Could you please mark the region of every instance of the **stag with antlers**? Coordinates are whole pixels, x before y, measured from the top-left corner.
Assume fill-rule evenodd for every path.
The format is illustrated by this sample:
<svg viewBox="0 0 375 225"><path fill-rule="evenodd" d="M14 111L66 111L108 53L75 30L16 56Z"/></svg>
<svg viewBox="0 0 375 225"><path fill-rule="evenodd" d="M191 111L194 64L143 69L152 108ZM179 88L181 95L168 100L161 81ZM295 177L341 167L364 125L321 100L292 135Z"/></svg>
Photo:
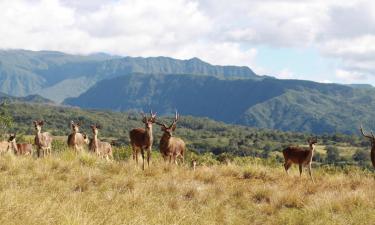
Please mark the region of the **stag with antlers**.
<svg viewBox="0 0 375 225"><path fill-rule="evenodd" d="M37 156L40 157L41 155L41 149L43 152L43 156L49 155L51 154L52 136L47 132L41 132L44 122L43 120L37 120L33 122L36 132L35 139L34 139L36 147L37 147Z"/></svg>
<svg viewBox="0 0 375 225"><path fill-rule="evenodd" d="M311 164L312 162L313 156L316 146L317 141L317 137L313 138L308 139L309 148L308 149L296 146L290 146L286 148L283 150L283 154L285 161L284 166L287 173L289 174L289 172L288 171L292 164L298 164L299 168L300 176L302 175L302 170L303 166L307 166L309 174L313 182L314 182L314 180L312 176Z"/></svg>
<svg viewBox="0 0 375 225"><path fill-rule="evenodd" d="M72 132L68 137L67 143L69 147L74 149L77 152L83 151L84 150L84 146L88 144L89 141L86 134L84 133L79 133L79 128L80 128L82 123L80 122L76 123L73 121L71 121L70 125Z"/></svg>
<svg viewBox="0 0 375 225"><path fill-rule="evenodd" d="M180 158L184 163L185 143L183 140L179 138L173 137L173 133L176 129L176 125L179 119L179 115L176 111L174 120L170 126L168 126L162 123L156 122L157 124L161 126L161 130L164 132L160 140L160 146L159 144L160 151L165 161L169 158L169 163L171 163L173 158L174 163L178 165L177 159Z"/></svg>
<svg viewBox="0 0 375 225"><path fill-rule="evenodd" d="M132 148L133 154L133 160L135 160L137 165L138 165L138 151L140 150L142 157L142 169L144 170L145 159L144 152L146 149L147 153L147 165L149 166L153 141L153 137L152 126L156 121L156 113L153 113L151 109L150 113L150 117L148 119L147 116L143 113L141 113L142 117L142 122L144 123L145 127L146 128L138 128L132 129L129 133L130 140Z"/></svg>
<svg viewBox="0 0 375 225"><path fill-rule="evenodd" d="M361 124L360 129L361 133L364 137L368 138L371 142L371 159L373 167L375 168L375 137L372 131L370 131L371 135L369 134L365 134L364 129L363 131L363 127Z"/></svg>

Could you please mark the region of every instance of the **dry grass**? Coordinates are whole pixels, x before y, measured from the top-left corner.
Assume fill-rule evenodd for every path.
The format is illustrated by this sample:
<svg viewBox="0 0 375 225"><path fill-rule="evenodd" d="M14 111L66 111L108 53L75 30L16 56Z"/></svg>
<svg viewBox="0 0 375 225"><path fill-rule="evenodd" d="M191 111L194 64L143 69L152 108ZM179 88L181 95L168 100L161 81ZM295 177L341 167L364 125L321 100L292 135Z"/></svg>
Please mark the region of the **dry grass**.
<svg viewBox="0 0 375 225"><path fill-rule="evenodd" d="M305 175L300 179L295 168L288 177L280 167L270 167L257 164L243 166L231 165L201 166L195 171L188 167L169 166L155 160L150 168L143 172L131 162L106 162L88 154L76 156L69 151L44 159L6 155L0 158L0 224L81 224L225 224L375 224L375 189L374 174L357 169L335 170L324 168L314 170L316 184L312 183Z"/></svg>

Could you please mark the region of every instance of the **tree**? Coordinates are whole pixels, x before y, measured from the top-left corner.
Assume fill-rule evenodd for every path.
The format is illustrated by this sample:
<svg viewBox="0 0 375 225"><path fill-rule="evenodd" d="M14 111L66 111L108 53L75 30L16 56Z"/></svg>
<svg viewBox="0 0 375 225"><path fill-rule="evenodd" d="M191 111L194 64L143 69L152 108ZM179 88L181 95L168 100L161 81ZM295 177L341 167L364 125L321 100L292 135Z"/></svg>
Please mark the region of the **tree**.
<svg viewBox="0 0 375 225"><path fill-rule="evenodd" d="M326 159L328 163L334 163L340 160L340 156L338 148L334 146L327 146L326 149L327 154L327 158Z"/></svg>
<svg viewBox="0 0 375 225"><path fill-rule="evenodd" d="M0 102L0 136L3 137L7 128L11 127L13 123L13 119L8 109L7 104L6 102L2 102L1 104Z"/></svg>

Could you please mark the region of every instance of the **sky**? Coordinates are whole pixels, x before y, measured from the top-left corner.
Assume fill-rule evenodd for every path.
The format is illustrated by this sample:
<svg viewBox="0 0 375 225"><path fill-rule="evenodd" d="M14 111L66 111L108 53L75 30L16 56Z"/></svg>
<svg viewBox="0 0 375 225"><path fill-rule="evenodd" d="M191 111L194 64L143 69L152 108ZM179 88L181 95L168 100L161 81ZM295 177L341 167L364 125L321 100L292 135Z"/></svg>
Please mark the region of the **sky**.
<svg viewBox="0 0 375 225"><path fill-rule="evenodd" d="M172 0L0 0L0 49L53 50L76 54L88 54L100 52L123 56L166 56L182 59L197 57L214 65L229 65L248 66L258 74L269 75L284 79L305 79L319 82L356 83L367 83L375 85L375 1L367 0Z"/></svg>

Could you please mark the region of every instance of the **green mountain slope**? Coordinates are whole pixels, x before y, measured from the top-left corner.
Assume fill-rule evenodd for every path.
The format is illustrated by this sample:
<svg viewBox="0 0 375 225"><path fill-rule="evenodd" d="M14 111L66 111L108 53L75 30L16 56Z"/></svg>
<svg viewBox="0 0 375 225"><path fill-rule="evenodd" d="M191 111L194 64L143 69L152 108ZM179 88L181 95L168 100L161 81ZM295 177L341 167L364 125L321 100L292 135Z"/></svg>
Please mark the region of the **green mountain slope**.
<svg viewBox="0 0 375 225"><path fill-rule="evenodd" d="M262 79L247 67L225 66L214 66L195 58L188 60L181 60L165 57L152 57L148 58L136 57L126 57L122 58L105 54L81 55L72 55L59 52L47 51L5 50L0 50L0 91L9 94L16 96L23 96L36 93L53 100L57 102L61 102L68 97L75 97L87 90L98 81L105 79L136 73L142 73L169 74L167 73L182 74L205 75L226 78L241 78Z"/></svg>
<svg viewBox="0 0 375 225"><path fill-rule="evenodd" d="M375 96L375 89L371 88L361 89L335 84L324 84L306 81L291 80L264 79L259 81L250 79L236 80L221 79L205 76L177 75L148 75L134 74L134 75L105 80L100 82L79 97L65 100L66 104L87 108L108 109L122 111L133 109L139 110L151 108L160 113L170 113L177 108L181 113L196 116L205 116L225 122L260 127L284 130L305 131L317 133L333 132L356 133L359 121L371 124L375 122L372 118L375 116Z"/></svg>

